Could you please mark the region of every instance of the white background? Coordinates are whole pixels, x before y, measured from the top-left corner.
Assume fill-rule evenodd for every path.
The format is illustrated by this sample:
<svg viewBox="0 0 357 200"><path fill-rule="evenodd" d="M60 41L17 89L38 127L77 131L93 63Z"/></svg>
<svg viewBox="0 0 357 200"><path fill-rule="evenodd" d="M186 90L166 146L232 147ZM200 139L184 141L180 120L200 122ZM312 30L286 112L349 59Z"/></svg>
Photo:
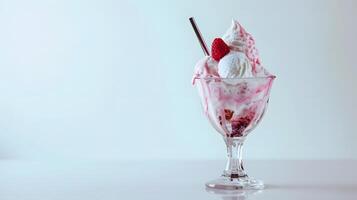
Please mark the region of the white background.
<svg viewBox="0 0 357 200"><path fill-rule="evenodd" d="M194 65L203 55L188 21L194 15L208 44L216 37L220 37L230 25L232 18L236 18L255 38L263 63L277 78L273 86L269 108L262 122L248 138L245 150L247 159L357 159L357 80L355 76L357 69L355 64L357 40L357 2L352 0L285 1L281 0L259 1L244 1L232 0L223 2L210 0L188 1L125 1L103 0L99 1L69 0L60 1L50 0L0 0L0 158L7 159L218 159L224 157L224 145L220 137L210 125L202 113L198 96L190 81Z"/></svg>

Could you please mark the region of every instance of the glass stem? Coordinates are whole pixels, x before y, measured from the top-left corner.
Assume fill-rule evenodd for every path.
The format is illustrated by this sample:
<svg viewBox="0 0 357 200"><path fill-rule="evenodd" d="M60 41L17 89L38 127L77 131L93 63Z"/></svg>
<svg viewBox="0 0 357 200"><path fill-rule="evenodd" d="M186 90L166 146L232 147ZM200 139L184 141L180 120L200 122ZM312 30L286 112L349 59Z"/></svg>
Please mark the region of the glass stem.
<svg viewBox="0 0 357 200"><path fill-rule="evenodd" d="M242 158L242 152L244 140L244 138L231 138L227 137L226 136L225 141L227 148L227 155L228 159L227 162L226 167L223 173L223 176L231 178L236 178L245 177L247 176L244 170Z"/></svg>

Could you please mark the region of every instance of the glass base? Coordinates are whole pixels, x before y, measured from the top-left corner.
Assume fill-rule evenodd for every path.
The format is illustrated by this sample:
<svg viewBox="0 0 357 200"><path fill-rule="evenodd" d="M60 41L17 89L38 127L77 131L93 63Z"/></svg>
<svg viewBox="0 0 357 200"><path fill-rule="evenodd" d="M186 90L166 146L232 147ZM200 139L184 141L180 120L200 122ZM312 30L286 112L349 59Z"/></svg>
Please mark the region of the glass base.
<svg viewBox="0 0 357 200"><path fill-rule="evenodd" d="M253 178L247 177L249 176L235 178L225 177L223 176L219 178L206 183L206 187L209 188L227 190L239 190L248 189L257 190L264 189L264 185L263 181L257 180Z"/></svg>
<svg viewBox="0 0 357 200"><path fill-rule="evenodd" d="M217 199L228 200L246 200L250 199L255 196L262 193L264 191L262 190L226 190L210 188L207 187L205 188L206 192L221 198L217 198Z"/></svg>

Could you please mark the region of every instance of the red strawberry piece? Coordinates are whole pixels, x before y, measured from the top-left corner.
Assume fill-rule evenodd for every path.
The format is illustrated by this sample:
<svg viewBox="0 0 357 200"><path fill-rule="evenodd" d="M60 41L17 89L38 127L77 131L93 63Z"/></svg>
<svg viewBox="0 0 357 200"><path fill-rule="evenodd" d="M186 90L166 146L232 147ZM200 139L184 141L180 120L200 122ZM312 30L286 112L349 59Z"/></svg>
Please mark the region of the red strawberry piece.
<svg viewBox="0 0 357 200"><path fill-rule="evenodd" d="M212 56L214 60L218 61L227 54L228 54L230 50L228 46L223 40L224 39L219 38L215 38L212 44L211 49L211 56Z"/></svg>
<svg viewBox="0 0 357 200"><path fill-rule="evenodd" d="M234 111L228 109L224 109L225 117L226 120L230 120L233 116Z"/></svg>
<svg viewBox="0 0 357 200"><path fill-rule="evenodd" d="M236 120L232 121L231 126L232 126L232 130L231 137L239 137L243 136L243 133L245 130L250 124L253 119L253 118L255 114L254 112L250 112L245 116L241 117Z"/></svg>
<svg viewBox="0 0 357 200"><path fill-rule="evenodd" d="M246 129L249 124L249 121L246 120L242 118L238 119L240 120L234 121L232 123L232 132L231 137L239 137L243 136L243 133L245 129Z"/></svg>

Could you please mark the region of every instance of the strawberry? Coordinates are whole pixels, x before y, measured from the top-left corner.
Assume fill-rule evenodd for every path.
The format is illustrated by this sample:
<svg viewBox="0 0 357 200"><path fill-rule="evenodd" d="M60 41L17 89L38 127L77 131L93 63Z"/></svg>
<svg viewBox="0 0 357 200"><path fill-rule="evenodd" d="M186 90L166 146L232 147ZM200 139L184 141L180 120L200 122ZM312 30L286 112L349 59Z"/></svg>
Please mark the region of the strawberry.
<svg viewBox="0 0 357 200"><path fill-rule="evenodd" d="M211 56L212 56L214 60L218 61L227 54L228 54L230 50L228 46L223 40L224 39L219 38L215 38L211 46Z"/></svg>
<svg viewBox="0 0 357 200"><path fill-rule="evenodd" d="M253 112L249 112L244 116L237 119L233 121L232 122L231 127L232 125L232 130L231 137L239 137L243 136L243 134L245 130L251 123L254 117L255 113Z"/></svg>
<svg viewBox="0 0 357 200"><path fill-rule="evenodd" d="M226 120L229 120L233 117L234 111L228 109L224 109L225 117Z"/></svg>

